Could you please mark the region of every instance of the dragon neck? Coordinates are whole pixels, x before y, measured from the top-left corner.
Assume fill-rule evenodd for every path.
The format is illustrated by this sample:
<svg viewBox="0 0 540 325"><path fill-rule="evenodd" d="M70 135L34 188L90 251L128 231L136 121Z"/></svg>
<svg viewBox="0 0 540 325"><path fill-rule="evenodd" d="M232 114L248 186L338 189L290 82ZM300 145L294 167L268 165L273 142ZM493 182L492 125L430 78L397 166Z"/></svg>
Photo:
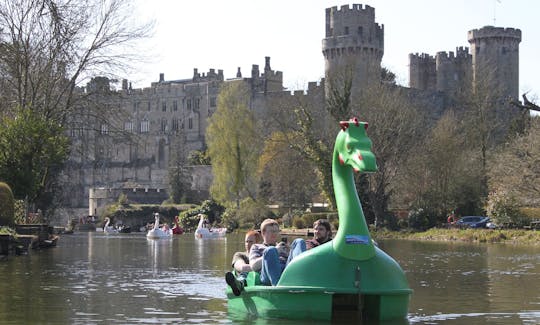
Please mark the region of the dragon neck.
<svg viewBox="0 0 540 325"><path fill-rule="evenodd" d="M375 249L372 242L355 185L353 171L350 166L341 164L339 158L338 143L338 139L333 153L332 170L332 174L334 190L339 219L339 229L333 241L333 247L336 253L343 257L356 260L365 260L375 256Z"/></svg>

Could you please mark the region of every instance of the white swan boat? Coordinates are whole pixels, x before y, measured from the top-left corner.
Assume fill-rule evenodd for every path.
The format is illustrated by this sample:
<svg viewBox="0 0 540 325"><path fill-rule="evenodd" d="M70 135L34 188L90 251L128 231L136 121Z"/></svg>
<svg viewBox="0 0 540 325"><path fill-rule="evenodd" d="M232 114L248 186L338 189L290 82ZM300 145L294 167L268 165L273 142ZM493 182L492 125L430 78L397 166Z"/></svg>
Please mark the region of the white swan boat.
<svg viewBox="0 0 540 325"><path fill-rule="evenodd" d="M106 223L103 229L103 232L107 234L114 234L118 233L118 231L114 226L110 226L110 218L107 217L106 219Z"/></svg>
<svg viewBox="0 0 540 325"><path fill-rule="evenodd" d="M154 216L155 216L155 220L153 228L149 230L146 236L148 239L152 239L171 238L172 236L172 229L164 230L160 228L159 227L159 213L155 213Z"/></svg>
<svg viewBox="0 0 540 325"><path fill-rule="evenodd" d="M195 237L200 239L215 238L224 237L226 234L227 228L211 228L207 227L207 225L205 217L203 214L199 214L200 218L197 229L195 231Z"/></svg>

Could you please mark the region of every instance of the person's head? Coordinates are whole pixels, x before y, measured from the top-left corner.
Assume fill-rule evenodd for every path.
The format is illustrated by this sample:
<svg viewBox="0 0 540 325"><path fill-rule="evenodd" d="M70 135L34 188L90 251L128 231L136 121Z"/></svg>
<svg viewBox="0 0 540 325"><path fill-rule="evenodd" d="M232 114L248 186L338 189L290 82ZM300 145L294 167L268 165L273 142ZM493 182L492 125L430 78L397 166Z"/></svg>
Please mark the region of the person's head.
<svg viewBox="0 0 540 325"><path fill-rule="evenodd" d="M261 233L264 240L264 243L269 244L274 244L278 241L280 233L280 231L279 224L273 219L268 218L264 220L261 224Z"/></svg>
<svg viewBox="0 0 540 325"><path fill-rule="evenodd" d="M245 236L245 244L246 252L249 252L253 244L258 243L256 244L262 243L262 238L261 234L257 231L253 230L249 231L248 231Z"/></svg>
<svg viewBox="0 0 540 325"><path fill-rule="evenodd" d="M322 242L329 241L332 237L332 233L331 226L328 220L324 219L318 219L318 220L314 222L313 226L314 232L314 237L317 241Z"/></svg>

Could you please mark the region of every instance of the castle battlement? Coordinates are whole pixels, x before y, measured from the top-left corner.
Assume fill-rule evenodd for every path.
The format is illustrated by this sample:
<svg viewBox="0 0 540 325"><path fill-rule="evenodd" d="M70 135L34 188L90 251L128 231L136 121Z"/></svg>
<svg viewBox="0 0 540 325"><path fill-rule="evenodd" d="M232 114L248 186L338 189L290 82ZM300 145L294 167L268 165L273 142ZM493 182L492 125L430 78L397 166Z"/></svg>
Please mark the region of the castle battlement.
<svg viewBox="0 0 540 325"><path fill-rule="evenodd" d="M471 42L476 39L483 38L511 38L517 40L519 43L521 40L521 30L514 28L507 28L490 26L486 26L479 29L475 29L468 32L468 41Z"/></svg>
<svg viewBox="0 0 540 325"><path fill-rule="evenodd" d="M352 6L348 5L342 5L338 10L338 7L336 6L325 9L327 13L332 12L335 14L347 14L351 12L362 12L362 14L369 15L373 15L373 18L375 13L375 9L372 7L368 5L363 6L362 4L352 4Z"/></svg>
<svg viewBox="0 0 540 325"><path fill-rule="evenodd" d="M468 59L472 57L469 53L468 47L456 47L456 52L451 51L445 52L447 51L440 51L436 53L436 59L440 61L453 61L457 59Z"/></svg>

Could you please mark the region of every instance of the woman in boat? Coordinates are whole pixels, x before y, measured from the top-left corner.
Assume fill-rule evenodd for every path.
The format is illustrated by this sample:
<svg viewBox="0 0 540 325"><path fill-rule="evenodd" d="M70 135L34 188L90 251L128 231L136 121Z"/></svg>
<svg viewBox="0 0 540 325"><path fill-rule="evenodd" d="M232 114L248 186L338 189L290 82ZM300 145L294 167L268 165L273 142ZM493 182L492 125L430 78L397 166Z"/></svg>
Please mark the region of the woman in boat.
<svg viewBox="0 0 540 325"><path fill-rule="evenodd" d="M238 296L243 289L248 272L253 271L249 263L249 253L251 248L254 244L258 244L262 243L262 237L260 233L254 230L246 232L245 239L245 251L241 252L237 252L233 255L232 262L232 266L235 273L231 272L227 272L225 276L227 284L232 288L234 294Z"/></svg>

